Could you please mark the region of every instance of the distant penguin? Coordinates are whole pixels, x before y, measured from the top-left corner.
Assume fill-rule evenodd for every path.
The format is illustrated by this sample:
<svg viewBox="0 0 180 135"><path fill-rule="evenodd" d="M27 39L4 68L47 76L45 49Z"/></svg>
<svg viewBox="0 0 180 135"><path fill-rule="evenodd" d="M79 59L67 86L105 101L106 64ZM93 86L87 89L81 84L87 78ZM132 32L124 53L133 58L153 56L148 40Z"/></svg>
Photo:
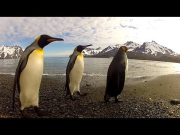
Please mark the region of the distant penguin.
<svg viewBox="0 0 180 135"><path fill-rule="evenodd" d="M67 66L66 71L66 82L65 86L66 96L69 95L71 99L75 99L73 95L76 91L78 95L83 96L87 95L87 93L81 93L80 90L80 84L82 77L84 69L84 61L83 54L81 53L83 49L84 49L89 46L93 46L91 45L86 45L84 46L80 45L76 47L75 48L73 53L70 57L70 59Z"/></svg>
<svg viewBox="0 0 180 135"><path fill-rule="evenodd" d="M24 50L23 54L22 54L17 67L15 75L13 90L13 107L14 109L15 99L15 94L16 86L17 86L19 94L19 101L20 111L23 117L29 118L32 117L28 114L24 112L24 108L34 106L35 110L39 116L41 116L47 114L47 113L39 109L39 90L43 72L43 48L50 43L54 41L63 41L63 39L61 38L55 38L48 35L41 35L30 45Z"/></svg>
<svg viewBox="0 0 180 135"><path fill-rule="evenodd" d="M104 98L105 102L108 102L111 97L115 97L115 102L119 102L117 97L122 91L123 90L126 77L126 76L128 69L128 59L126 53L128 49L131 49L125 46L121 46L116 54L113 59L109 66L107 76L106 84L106 88Z"/></svg>

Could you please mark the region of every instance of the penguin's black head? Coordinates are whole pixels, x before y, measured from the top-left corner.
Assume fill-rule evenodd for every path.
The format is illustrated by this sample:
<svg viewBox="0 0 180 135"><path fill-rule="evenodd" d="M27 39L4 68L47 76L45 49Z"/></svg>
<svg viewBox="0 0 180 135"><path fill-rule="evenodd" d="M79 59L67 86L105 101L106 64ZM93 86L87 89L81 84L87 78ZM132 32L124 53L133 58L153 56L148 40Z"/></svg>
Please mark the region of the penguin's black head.
<svg viewBox="0 0 180 135"><path fill-rule="evenodd" d="M131 49L131 47L121 46L120 49L121 49L125 52L127 52L128 49Z"/></svg>
<svg viewBox="0 0 180 135"><path fill-rule="evenodd" d="M48 35L44 35L46 34L39 36L36 40L38 45L42 48L43 48L50 43L54 41L65 41L61 38L55 38Z"/></svg>
<svg viewBox="0 0 180 135"><path fill-rule="evenodd" d="M78 45L75 49L75 50L81 53L83 49L84 49L89 46L93 46L91 44L89 45L84 45L86 46Z"/></svg>

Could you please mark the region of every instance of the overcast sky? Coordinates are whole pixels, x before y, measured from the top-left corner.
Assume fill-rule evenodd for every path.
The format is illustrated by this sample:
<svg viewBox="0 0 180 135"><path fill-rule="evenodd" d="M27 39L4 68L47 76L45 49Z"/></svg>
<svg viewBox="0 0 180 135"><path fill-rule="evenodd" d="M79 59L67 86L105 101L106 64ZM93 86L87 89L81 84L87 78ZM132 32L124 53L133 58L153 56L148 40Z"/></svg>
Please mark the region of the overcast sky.
<svg viewBox="0 0 180 135"><path fill-rule="evenodd" d="M80 45L93 44L93 48L101 47L103 48L109 46L109 45L122 44L128 41L132 41L139 44L143 44L143 42L150 42L153 40L159 44L169 48L178 53L180 53L180 17L0 17L0 35L1 39L0 42L0 46L5 45L10 46L14 45L18 45L25 48L33 42L38 36L42 34L46 34L55 37L59 37L64 39L64 41L59 41L53 42L44 48L44 56L55 56L70 55L75 47L75 46Z"/></svg>

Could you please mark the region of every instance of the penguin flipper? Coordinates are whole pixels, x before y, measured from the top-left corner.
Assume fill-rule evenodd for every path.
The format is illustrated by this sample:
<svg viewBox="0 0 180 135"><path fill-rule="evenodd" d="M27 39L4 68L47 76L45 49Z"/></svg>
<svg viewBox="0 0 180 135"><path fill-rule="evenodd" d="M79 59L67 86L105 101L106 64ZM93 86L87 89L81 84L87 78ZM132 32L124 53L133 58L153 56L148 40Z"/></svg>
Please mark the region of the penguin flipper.
<svg viewBox="0 0 180 135"><path fill-rule="evenodd" d="M109 96L116 96L121 93L124 86L125 78L125 73L126 72L122 71L118 73L115 72L114 74L109 74L107 77L106 93L106 95L109 94Z"/></svg>
<svg viewBox="0 0 180 135"><path fill-rule="evenodd" d="M36 49L29 49L31 50L26 49L22 55L19 61L16 71L14 80L13 91L13 109L15 106L14 107L15 103L15 97L16 85L18 89L19 94L20 92L20 87L19 80L21 72L22 72L26 65L28 60L29 55Z"/></svg>
<svg viewBox="0 0 180 135"><path fill-rule="evenodd" d="M125 71L121 71L123 72L120 72L118 78L119 81L118 84L119 82L118 87L118 93L119 95L122 91L124 87L125 79Z"/></svg>
<svg viewBox="0 0 180 135"><path fill-rule="evenodd" d="M66 69L66 79L65 90L67 90L66 95L69 94L70 94L70 90L69 86L70 80L69 76L70 72L74 66L75 62L77 58L78 54L73 53L71 56Z"/></svg>

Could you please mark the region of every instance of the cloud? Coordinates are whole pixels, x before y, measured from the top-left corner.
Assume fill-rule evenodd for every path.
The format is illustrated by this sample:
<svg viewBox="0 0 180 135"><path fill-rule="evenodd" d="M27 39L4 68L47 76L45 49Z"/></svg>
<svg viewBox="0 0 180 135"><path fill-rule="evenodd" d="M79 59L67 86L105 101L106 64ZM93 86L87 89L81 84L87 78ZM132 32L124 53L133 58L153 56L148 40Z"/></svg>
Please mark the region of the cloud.
<svg viewBox="0 0 180 135"><path fill-rule="evenodd" d="M31 39L33 40L42 34L47 34L51 36L63 38L65 40L62 42L69 44L93 44L94 47L104 46L111 45L119 43L124 43L128 41L132 41L136 42L140 44L144 42L154 40L163 45L168 45L172 40L174 44L178 44L179 35L180 27L179 22L180 24L180 17L0 17L0 38L1 36L0 44L11 44L15 43L20 42L25 38Z"/></svg>
<svg viewBox="0 0 180 135"><path fill-rule="evenodd" d="M138 29L137 27L124 25L120 24L121 27L125 28L129 28Z"/></svg>
<svg viewBox="0 0 180 135"><path fill-rule="evenodd" d="M111 32L120 28L117 23L116 18L110 18L104 17L100 18L96 17L86 17L82 18L78 17L2 17L4 18L0 18L0 33L1 39L0 43L9 42L14 42L20 40L24 38L36 38L40 35L43 34L47 34L52 36L56 36L64 38L67 43L104 43L109 42L111 38L112 40L112 36Z"/></svg>

